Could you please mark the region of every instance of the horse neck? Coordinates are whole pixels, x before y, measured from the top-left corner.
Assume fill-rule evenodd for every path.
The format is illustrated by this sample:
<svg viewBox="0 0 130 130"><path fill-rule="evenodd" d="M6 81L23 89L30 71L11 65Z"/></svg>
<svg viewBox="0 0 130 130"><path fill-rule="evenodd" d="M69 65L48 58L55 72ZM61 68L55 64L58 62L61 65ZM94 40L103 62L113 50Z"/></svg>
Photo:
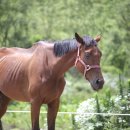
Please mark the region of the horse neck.
<svg viewBox="0 0 130 130"><path fill-rule="evenodd" d="M69 52L68 53L64 55L59 57L54 55L54 46L55 45L46 43L42 44L45 46L43 46L44 50L43 48L44 55L43 53L44 57L43 59L45 60L46 59L47 62L48 60L48 63L43 65L45 69L46 67L48 71L49 74L50 72L51 77L58 77L63 76L65 72L69 70L72 66L74 66L77 54L77 49ZM45 61L43 62L47 63ZM45 55L46 53L46 57Z"/></svg>
<svg viewBox="0 0 130 130"><path fill-rule="evenodd" d="M70 52L68 53L63 56L59 57L57 61L57 63L56 63L54 68L56 73L60 76L60 75L64 75L64 73L68 71L70 68L74 66L76 58L77 52L77 50L76 50L72 52Z"/></svg>

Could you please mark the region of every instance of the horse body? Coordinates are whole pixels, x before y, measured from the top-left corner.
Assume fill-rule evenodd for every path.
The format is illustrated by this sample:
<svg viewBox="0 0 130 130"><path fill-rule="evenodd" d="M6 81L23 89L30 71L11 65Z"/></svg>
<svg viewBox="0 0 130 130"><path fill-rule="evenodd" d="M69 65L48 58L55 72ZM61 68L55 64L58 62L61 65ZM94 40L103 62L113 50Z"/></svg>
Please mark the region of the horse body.
<svg viewBox="0 0 130 130"><path fill-rule="evenodd" d="M64 46L59 43L57 44L49 44L45 42L39 42L28 49L20 48L1 48L0 51L0 120L6 111L7 107L10 100L15 100L27 102L31 102L31 110L32 130L39 130L39 120L40 108L42 104L48 104L48 113L47 117L48 123L48 130L55 130L55 121L60 101L60 97L64 89L65 83L64 74L70 67L74 66L77 55L77 43L75 39L70 42L64 42ZM91 84L95 90L102 88L103 84L102 75L100 74L100 70L99 66L100 58L99 51L96 46L91 46L93 47L87 48L87 51L93 51L98 53L94 55L95 59L99 59L97 63L95 60L93 60L87 63L94 64L99 67L95 67L86 74L87 70L88 69L84 69L86 63L79 57L84 57L83 55L85 51L83 46L83 48L78 50L84 51L78 56L79 62L77 59L76 64L78 70L83 74L85 70L85 76L88 80L92 79ZM81 40L78 36L77 41L81 43ZM1 122L0 124L0 130L2 130ZM91 75L91 78L87 75ZM70 45L72 41L72 46ZM63 56L56 56L61 55Z"/></svg>
<svg viewBox="0 0 130 130"><path fill-rule="evenodd" d="M5 49L5 53L6 53L0 60L0 80L1 78L0 87L0 91L11 99L17 100L20 101L31 102L31 94L33 94L40 97L43 103L48 103L61 95L59 84L62 84L61 81L63 82L63 75L59 77L56 75L59 73L55 73L52 68L54 68L54 66L51 61L55 61L54 65L55 63L56 65L57 60L55 60L52 52L51 50L49 54L50 47L38 43L36 48L31 52L30 49L19 51L22 48L13 49L15 48L9 48ZM33 85L40 87L33 90ZM46 51L48 51L46 56L45 50ZM61 91L63 91L63 88L61 88ZM36 92L37 90L37 95L35 94Z"/></svg>
<svg viewBox="0 0 130 130"><path fill-rule="evenodd" d="M27 62L30 56L22 54L23 53L18 53L14 51L14 52L10 54L6 54L6 55L0 58L0 81L1 79L0 86L0 91L9 97L9 98L19 100L19 99L23 100L23 99L25 100L26 99L22 96L21 95L26 92L25 89L27 85L27 76L26 72L27 74L26 68Z"/></svg>

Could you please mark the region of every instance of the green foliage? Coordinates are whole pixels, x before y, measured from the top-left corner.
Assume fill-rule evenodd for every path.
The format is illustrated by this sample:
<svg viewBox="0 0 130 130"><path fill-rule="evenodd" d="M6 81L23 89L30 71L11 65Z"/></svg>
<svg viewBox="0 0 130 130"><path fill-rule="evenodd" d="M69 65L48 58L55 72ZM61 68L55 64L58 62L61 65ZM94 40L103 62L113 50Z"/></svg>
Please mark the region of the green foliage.
<svg viewBox="0 0 130 130"><path fill-rule="evenodd" d="M129 18L130 10L130 0L75 0L36 0L0 0L0 47L4 46L11 47L11 46L28 47L38 40L60 40L64 39L73 38L75 32L79 32L82 35L90 35L93 37L100 34L102 37L101 44L98 44L103 54L101 62L102 70L106 73L104 74L106 81L106 86L111 86L110 90L105 88L101 93L101 98L99 95L95 96L96 99L95 108L98 108L94 111L108 112L110 110L114 113L115 98L111 95L115 95L117 87L116 83L118 78L116 74L120 74L124 73L125 76L130 76L129 70L130 66L130 52L129 54L130 46L129 42L130 40L130 16ZM61 102L60 111L76 111L78 105L82 101L92 97L92 90L83 78L72 68L65 76L67 80L67 84L64 92L61 98ZM14 127L24 128L29 129L30 120L26 120L31 118L29 115L11 113L4 118L8 124L12 123ZM95 116L93 121L95 124L96 128L103 129L101 128L105 126L102 122L108 121L109 128L114 128L118 130L117 126L113 125L112 122L117 123L117 119L115 116L102 118L101 116ZM64 116L62 117L58 116L57 124L59 125L58 128L64 128L73 129L72 122L75 123L70 119L74 117L68 116ZM9 109L14 110L28 110L30 109L28 104L15 103L10 104ZM120 79L118 86L120 86L118 90L122 98L119 101L122 105L127 104L125 97L126 93L122 82ZM41 117L41 122L42 126L46 127L43 122L47 122L46 121L45 115ZM130 84L127 92L130 93ZM20 117L23 119L18 121L18 117ZM41 110L45 111L46 107ZM97 119L100 121L96 124ZM120 110L119 104L117 107ZM127 98L130 98L129 94ZM104 92L106 94L103 96ZM109 74L105 74L109 72ZM99 104L103 104L102 106Z"/></svg>
<svg viewBox="0 0 130 130"><path fill-rule="evenodd" d="M130 112L130 94L128 90L129 90L130 84L125 87L124 85L119 86L119 95L115 96L111 96L111 93L109 89L105 91L104 95L100 96L101 95L97 95L93 98L87 100L80 104L80 105L77 111L78 113L82 113L80 115L76 115L75 119L76 121L77 129L82 130L86 130L84 129L91 130L99 130L97 129L104 130L123 130L121 129L126 130L128 129L130 124L129 123L130 119L129 116L124 116L118 115L120 116L114 115L110 115L112 116L106 115L88 115L84 115L85 112L90 113L112 113L125 114L129 114ZM120 78L119 80L121 80Z"/></svg>
<svg viewBox="0 0 130 130"><path fill-rule="evenodd" d="M130 22L129 24L130 19L129 15L130 11L130 4L129 0L119 0L118 2L114 0L109 1L109 0L78 0L77 1L73 0L57 0L53 1L39 0L38 1L32 0L31 1L27 0L1 0L0 3L0 46L13 46L28 47L36 41L44 39L47 40L54 40L61 39L70 38L74 37L74 32L78 32L83 35L85 34L89 35L94 36L101 34L102 36L101 46L103 53L102 65L105 71L109 72L109 69L106 69L106 65L109 68L113 68L112 72L123 72L128 75L130 75L128 71L127 71L130 67L130 59L129 61L130 53L129 54L130 47L129 40L130 42Z"/></svg>

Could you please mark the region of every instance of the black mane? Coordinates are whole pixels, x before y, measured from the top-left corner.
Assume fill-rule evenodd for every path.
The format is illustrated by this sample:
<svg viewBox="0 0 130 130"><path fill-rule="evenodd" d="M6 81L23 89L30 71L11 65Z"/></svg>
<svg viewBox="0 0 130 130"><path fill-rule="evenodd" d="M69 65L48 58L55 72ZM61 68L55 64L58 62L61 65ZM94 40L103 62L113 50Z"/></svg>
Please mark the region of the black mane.
<svg viewBox="0 0 130 130"><path fill-rule="evenodd" d="M76 39L74 38L75 39L71 39L59 41L54 42L54 54L57 56L62 56L71 51L76 50L78 46L76 45L78 45ZM96 41L90 37L88 36L84 36L83 38L85 45L85 47L92 46L93 45L97 45Z"/></svg>

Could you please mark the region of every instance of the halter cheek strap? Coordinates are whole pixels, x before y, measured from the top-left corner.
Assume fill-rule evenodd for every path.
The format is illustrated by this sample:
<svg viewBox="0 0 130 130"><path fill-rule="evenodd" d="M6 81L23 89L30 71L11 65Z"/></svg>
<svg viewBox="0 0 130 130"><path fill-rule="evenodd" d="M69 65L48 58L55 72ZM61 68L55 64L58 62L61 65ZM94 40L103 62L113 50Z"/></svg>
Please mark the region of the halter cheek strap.
<svg viewBox="0 0 130 130"><path fill-rule="evenodd" d="M100 66L98 65L86 65L85 63L81 58L79 53L80 47L78 47L77 57L75 63L75 67L77 67L77 63L79 62L83 65L85 69L84 70L84 78L86 75L87 71L91 70L89 69L100 68Z"/></svg>

